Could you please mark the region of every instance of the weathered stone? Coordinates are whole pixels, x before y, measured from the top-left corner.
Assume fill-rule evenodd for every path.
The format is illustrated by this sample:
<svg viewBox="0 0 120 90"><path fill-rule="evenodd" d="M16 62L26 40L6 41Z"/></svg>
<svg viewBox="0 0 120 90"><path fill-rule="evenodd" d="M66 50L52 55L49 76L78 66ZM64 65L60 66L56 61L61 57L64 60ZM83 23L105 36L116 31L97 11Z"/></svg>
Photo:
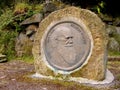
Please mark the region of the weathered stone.
<svg viewBox="0 0 120 90"><path fill-rule="evenodd" d="M109 25L113 25L113 19L110 15L106 15L101 13L102 14L98 14L99 16L102 20L104 22Z"/></svg>
<svg viewBox="0 0 120 90"><path fill-rule="evenodd" d="M120 34L120 27L116 27L116 32L119 36Z"/></svg>
<svg viewBox="0 0 120 90"><path fill-rule="evenodd" d="M7 61L6 55L0 54L0 63L3 62Z"/></svg>
<svg viewBox="0 0 120 90"><path fill-rule="evenodd" d="M114 26L120 26L120 18L116 18L114 22L113 23Z"/></svg>
<svg viewBox="0 0 120 90"><path fill-rule="evenodd" d="M32 55L32 48L35 34L38 28L38 26L33 24L29 25L28 25L25 30L25 31L20 33L16 39L16 42L15 49L17 53L17 56L30 55Z"/></svg>
<svg viewBox="0 0 120 90"><path fill-rule="evenodd" d="M28 18L19 24L22 25L30 24L34 23L38 23L43 19L43 15L39 13L38 14L34 14L34 15Z"/></svg>
<svg viewBox="0 0 120 90"><path fill-rule="evenodd" d="M50 2L51 3L47 3L45 4L43 9L44 13L48 12L52 12L56 10L57 9L56 5Z"/></svg>
<svg viewBox="0 0 120 90"><path fill-rule="evenodd" d="M118 41L115 40L115 38L110 38L108 45L108 49L111 51L118 51L119 53L120 49L120 46L118 42Z"/></svg>
<svg viewBox="0 0 120 90"><path fill-rule="evenodd" d="M26 29L26 36L27 36L33 41L34 40L34 36L38 28L36 25L29 25Z"/></svg>
<svg viewBox="0 0 120 90"><path fill-rule="evenodd" d="M56 5L50 2L46 3L45 3L43 10L44 14L44 17L48 16L50 13L56 10L57 10L57 9Z"/></svg>
<svg viewBox="0 0 120 90"><path fill-rule="evenodd" d="M32 47L33 43L30 39L30 38L26 36L26 34L22 32L23 33L20 33L16 39L16 43L15 48L17 55L18 56L20 57L26 55L32 55Z"/></svg>
<svg viewBox="0 0 120 90"><path fill-rule="evenodd" d="M119 40L120 36L120 27L118 27L111 25L107 25L106 30L109 37L108 50L111 51L118 51L119 52L120 51L120 47L119 42L120 44L120 38Z"/></svg>
<svg viewBox="0 0 120 90"><path fill-rule="evenodd" d="M106 28L107 33L109 37L112 37L117 33L116 28L116 27L111 25L107 25Z"/></svg>
<svg viewBox="0 0 120 90"><path fill-rule="evenodd" d="M35 36L33 48L33 54L35 61L35 66L36 72L45 76L54 76L58 75L55 73L59 73L64 78L64 74L75 77L83 77L89 79L98 80L102 80L105 78L106 70L106 64L107 56L106 49L108 40L107 39L107 35L105 31L105 26L104 24L99 18L96 14L88 10L83 9L74 7L70 7L63 9L53 12L40 23L40 27ZM56 46L58 42L56 41L60 41L63 40L64 49L60 48L57 49ZM60 55L56 55L60 50L61 55L65 60L63 61L59 61L60 59ZM53 51L54 52L56 53L52 55ZM62 36L67 36L67 38L66 38ZM74 49L71 49L71 47L74 47ZM63 63L66 61L67 63L68 64ZM58 50L53 49L54 47ZM54 56L56 56L55 59L54 58L53 60ZM73 50L71 51L70 51L68 50Z"/></svg>

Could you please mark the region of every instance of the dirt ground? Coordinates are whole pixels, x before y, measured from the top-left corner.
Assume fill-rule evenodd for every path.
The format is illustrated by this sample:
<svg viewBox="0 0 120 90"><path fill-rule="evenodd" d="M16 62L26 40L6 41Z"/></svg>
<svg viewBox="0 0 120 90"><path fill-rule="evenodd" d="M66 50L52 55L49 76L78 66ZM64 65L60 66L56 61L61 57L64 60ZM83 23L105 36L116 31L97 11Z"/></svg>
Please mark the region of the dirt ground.
<svg viewBox="0 0 120 90"><path fill-rule="evenodd" d="M104 85L95 85L85 84L81 84L74 82L61 81L55 80L51 80L53 81L49 80L41 79L31 78L30 76L34 74L35 72L34 68L34 64L27 63L20 60L12 60L12 61L1 63L0 64L0 90L120 90L120 61L113 61L115 60L108 61L108 68L113 74L115 78L115 79L112 83Z"/></svg>

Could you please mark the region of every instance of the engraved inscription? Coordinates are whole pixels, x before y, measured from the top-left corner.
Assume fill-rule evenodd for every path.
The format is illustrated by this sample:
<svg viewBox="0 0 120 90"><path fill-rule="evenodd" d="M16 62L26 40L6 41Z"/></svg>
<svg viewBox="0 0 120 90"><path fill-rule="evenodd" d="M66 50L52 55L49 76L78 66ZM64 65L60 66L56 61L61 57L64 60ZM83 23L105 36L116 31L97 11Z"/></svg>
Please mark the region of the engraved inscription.
<svg viewBox="0 0 120 90"><path fill-rule="evenodd" d="M88 54L89 56L91 46L91 42L89 37L87 33L83 30L82 26L79 25L75 23L70 21L66 21L66 22L57 23L53 26L52 26L47 34L44 44L44 48L45 56L47 61L53 68L64 71L70 71L78 68L84 63L87 58Z"/></svg>

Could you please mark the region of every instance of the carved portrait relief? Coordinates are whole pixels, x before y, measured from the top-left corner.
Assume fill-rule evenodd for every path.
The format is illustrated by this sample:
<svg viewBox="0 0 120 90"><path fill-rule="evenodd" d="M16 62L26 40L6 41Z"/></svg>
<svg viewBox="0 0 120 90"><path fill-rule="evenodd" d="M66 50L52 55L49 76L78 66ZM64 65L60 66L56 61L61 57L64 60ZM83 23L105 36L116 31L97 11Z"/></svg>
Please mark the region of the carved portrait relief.
<svg viewBox="0 0 120 90"><path fill-rule="evenodd" d="M75 23L71 21L63 21L65 22L61 22L57 23L50 28L49 31L48 31L43 44L43 49L45 54L46 60L49 64L49 65L55 69L65 71L71 71L76 69L80 67L85 61L90 52L91 45L91 41L88 35L82 27L76 23Z"/></svg>

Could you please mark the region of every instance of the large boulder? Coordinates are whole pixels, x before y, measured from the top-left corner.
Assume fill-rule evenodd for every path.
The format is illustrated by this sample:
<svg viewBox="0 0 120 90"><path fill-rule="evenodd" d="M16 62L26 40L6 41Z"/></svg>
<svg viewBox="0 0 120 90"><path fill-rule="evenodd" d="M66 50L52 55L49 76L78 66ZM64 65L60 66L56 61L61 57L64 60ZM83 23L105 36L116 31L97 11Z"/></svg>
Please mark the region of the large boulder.
<svg viewBox="0 0 120 90"><path fill-rule="evenodd" d="M47 76L51 76L56 77L57 75L64 78L64 75L68 76L79 77L96 80L102 80L105 78L106 72L107 53L106 51L108 39L107 36L105 29L105 26L101 19L94 13L88 10L83 9L74 7L67 7L69 8L62 9L54 12L49 15L40 23L40 27L37 32L35 36L33 48L33 54L35 61L35 68L37 73L42 75L46 77ZM52 49L57 46L56 44L58 40L66 41L71 40L70 45L66 45L66 48L71 46L74 42L75 47L75 51L64 53L68 51L66 50L58 48L57 50ZM74 63L71 58L75 58L75 54L76 52L78 56ZM60 34L71 35L67 38L66 38L62 36L65 36ZM61 61L60 57L64 59L64 56L66 60ZM74 38L73 42L71 41L72 37L73 34L73 38ZM61 55L58 54L59 50ZM56 59L51 59L51 58L55 58ZM63 37L61 38L57 38L59 37ZM68 44L68 43L67 41L66 44ZM52 53L55 52L56 50L56 53ZM73 53L74 55L70 54ZM69 62L66 64L64 63ZM71 33L71 31L72 32L72 36Z"/></svg>

